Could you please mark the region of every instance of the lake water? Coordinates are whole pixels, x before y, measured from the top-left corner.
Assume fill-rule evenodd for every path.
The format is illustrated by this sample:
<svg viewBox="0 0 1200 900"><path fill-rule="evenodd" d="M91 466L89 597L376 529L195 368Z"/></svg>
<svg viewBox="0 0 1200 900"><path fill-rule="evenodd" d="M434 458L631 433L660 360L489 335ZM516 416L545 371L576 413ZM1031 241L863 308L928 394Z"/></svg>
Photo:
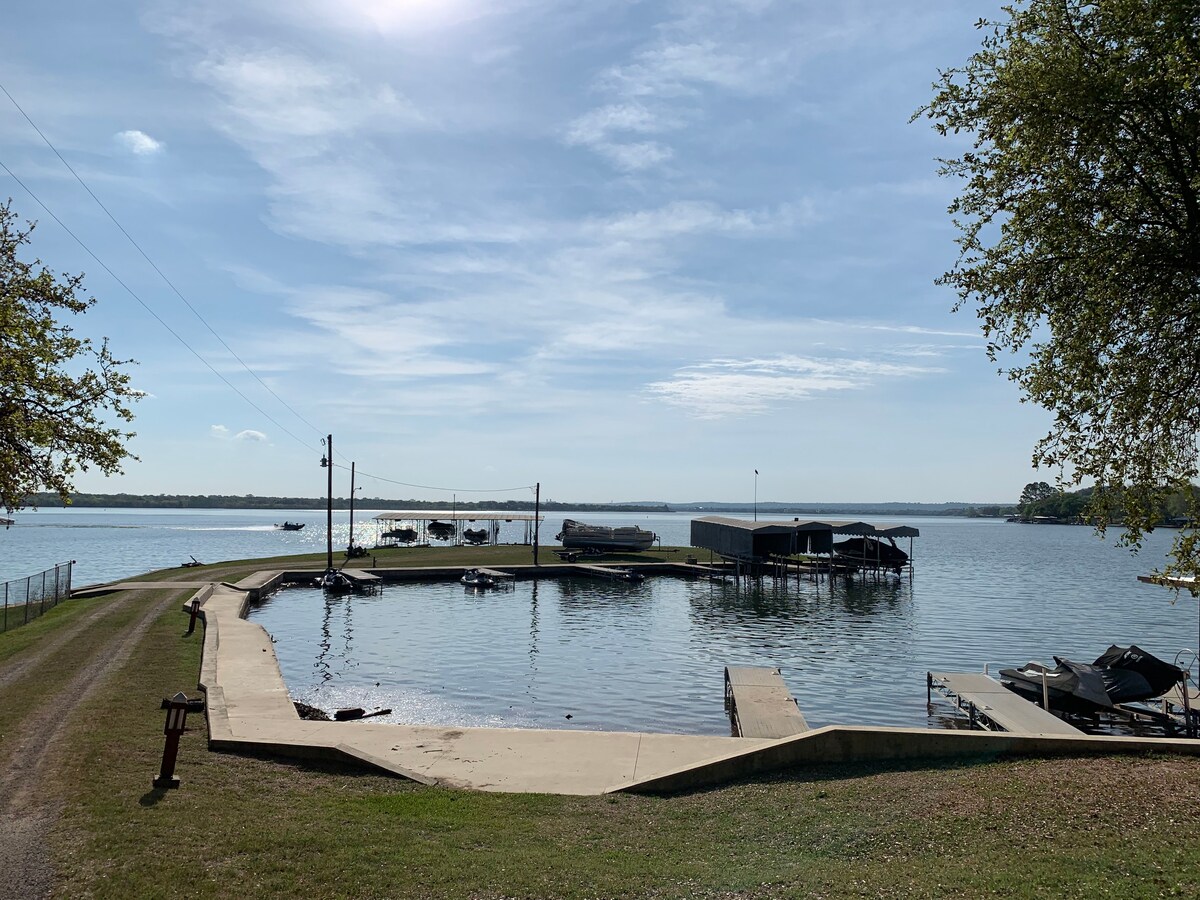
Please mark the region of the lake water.
<svg viewBox="0 0 1200 900"><path fill-rule="evenodd" d="M725 733L721 678L724 665L777 665L811 723L931 725L924 685L925 670L981 670L984 664L1012 665L1059 655L1090 662L1111 643L1135 643L1168 660L1199 641L1197 601L1135 580L1164 562L1173 533L1155 532L1137 557L1081 527L1016 525L998 521L914 517L871 521L917 525L913 579L764 583L762 591L722 582L653 578L640 586L570 579L519 583L511 590L475 595L456 582L388 587L382 594L329 601L320 592L290 588L252 613L277 639L276 651L294 697L328 709L346 706L392 707L391 721ZM0 533L0 579L24 576L66 559L75 559L77 586L175 566L193 556L206 563L323 550L325 511L155 510L47 510L17 514L18 525ZM687 545L691 515L578 514L574 517L611 525L637 524L660 533L664 544ZM367 513L356 515L356 537L372 544L376 528ZM345 547L350 525L346 512L335 513L335 548ZM557 513L542 525L543 544L552 544L563 514ZM306 522L304 531L285 533L272 527L285 519ZM521 525L505 525L501 540L520 541ZM939 706L932 717L938 723L949 711Z"/></svg>

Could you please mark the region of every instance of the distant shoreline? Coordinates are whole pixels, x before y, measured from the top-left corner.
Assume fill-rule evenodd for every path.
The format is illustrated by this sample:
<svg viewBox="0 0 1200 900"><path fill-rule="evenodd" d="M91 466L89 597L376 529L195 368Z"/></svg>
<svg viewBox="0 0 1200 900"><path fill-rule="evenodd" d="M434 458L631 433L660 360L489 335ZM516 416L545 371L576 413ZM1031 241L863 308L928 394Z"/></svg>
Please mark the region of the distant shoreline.
<svg viewBox="0 0 1200 900"><path fill-rule="evenodd" d="M715 515L756 513L761 516L852 516L875 515L902 516L963 516L985 518L1004 518L1017 512L1015 504L927 503L882 502L845 504L764 502L756 504L692 502L688 503L648 502L614 503L583 503L542 500L540 511L655 513L682 513ZM272 510L324 509L327 501L325 497L261 497L253 495L149 495L80 493L73 495L70 506L65 506L55 494L40 494L30 498L29 508L178 509L249 509ZM441 510L449 508L447 502L407 499L358 498L354 508L364 511L397 510ZM533 511L533 500L460 501L453 504L459 510ZM349 509L349 498L334 497L333 508L341 510Z"/></svg>

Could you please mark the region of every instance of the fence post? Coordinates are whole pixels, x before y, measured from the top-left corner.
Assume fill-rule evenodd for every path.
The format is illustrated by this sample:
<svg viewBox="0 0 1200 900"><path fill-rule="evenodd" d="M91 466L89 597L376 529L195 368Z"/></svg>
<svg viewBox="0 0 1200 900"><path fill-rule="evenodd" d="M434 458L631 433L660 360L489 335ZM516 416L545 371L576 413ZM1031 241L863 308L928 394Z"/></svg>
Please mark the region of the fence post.
<svg viewBox="0 0 1200 900"><path fill-rule="evenodd" d="M27 624L29 620L31 577L27 577L26 579L25 605L24 610L24 623Z"/></svg>
<svg viewBox="0 0 1200 900"><path fill-rule="evenodd" d="M45 570L41 573L42 577L42 581L40 597L40 615L44 614L45 610L46 586L46 577L47 571Z"/></svg>

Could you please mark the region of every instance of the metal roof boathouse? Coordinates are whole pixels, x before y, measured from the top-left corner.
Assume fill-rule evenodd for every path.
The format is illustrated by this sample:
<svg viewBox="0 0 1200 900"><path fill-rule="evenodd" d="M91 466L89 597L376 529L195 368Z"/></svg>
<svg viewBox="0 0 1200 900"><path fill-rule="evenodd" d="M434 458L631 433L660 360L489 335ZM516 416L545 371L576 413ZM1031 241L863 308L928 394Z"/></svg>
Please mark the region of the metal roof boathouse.
<svg viewBox="0 0 1200 900"><path fill-rule="evenodd" d="M723 516L709 516L692 519L690 544L709 551L754 570L796 556L828 556L832 565L835 535L879 539L910 538L907 567L911 573L912 546L911 539L919 536L919 529L909 526L878 526L859 521L803 521L796 519L789 521L755 521ZM864 558L856 559L854 568L881 569L895 568L878 562L874 567L867 553Z"/></svg>

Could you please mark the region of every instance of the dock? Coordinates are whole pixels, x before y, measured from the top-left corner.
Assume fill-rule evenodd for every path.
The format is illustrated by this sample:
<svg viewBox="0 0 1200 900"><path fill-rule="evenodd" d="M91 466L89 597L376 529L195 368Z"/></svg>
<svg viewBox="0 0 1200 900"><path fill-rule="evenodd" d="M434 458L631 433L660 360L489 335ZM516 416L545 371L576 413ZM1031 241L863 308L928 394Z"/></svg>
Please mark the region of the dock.
<svg viewBox="0 0 1200 900"><path fill-rule="evenodd" d="M774 667L725 667L725 704L730 717L733 737L778 739L795 735L809 730L809 726L782 678L779 669Z"/></svg>
<svg viewBox="0 0 1200 900"><path fill-rule="evenodd" d="M475 567L475 571L480 574L485 575L494 579L515 579L516 575L513 573L487 568Z"/></svg>
<svg viewBox="0 0 1200 900"><path fill-rule="evenodd" d="M934 689L956 701L959 708L966 711L973 727L979 727L989 730L998 729L1015 734L1032 735L1082 735L1081 731L1054 715L1006 688L996 679L984 673L949 673L927 672L927 691L931 694Z"/></svg>
<svg viewBox="0 0 1200 900"><path fill-rule="evenodd" d="M355 590L361 590L374 591L380 589L382 585L382 580L379 576L361 569L343 569L339 572L350 581Z"/></svg>
<svg viewBox="0 0 1200 900"><path fill-rule="evenodd" d="M630 569L619 568L586 564L574 564L572 571L591 576L613 580L632 582L643 581L644 577L641 573Z"/></svg>

